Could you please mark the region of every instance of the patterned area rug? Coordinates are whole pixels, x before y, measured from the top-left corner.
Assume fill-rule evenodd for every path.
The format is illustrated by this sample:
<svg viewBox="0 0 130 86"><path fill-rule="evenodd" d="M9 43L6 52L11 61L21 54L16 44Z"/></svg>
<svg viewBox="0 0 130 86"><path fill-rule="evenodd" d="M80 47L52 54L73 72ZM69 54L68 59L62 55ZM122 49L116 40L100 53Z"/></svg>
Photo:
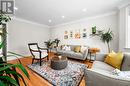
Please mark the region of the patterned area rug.
<svg viewBox="0 0 130 86"><path fill-rule="evenodd" d="M39 63L36 63L28 65L29 69L30 68L38 74L47 80L52 84L55 86L78 86L80 83L83 77L84 73L84 69L87 68L86 65L79 63L71 61L68 61L68 65L65 69L59 70L54 70L51 68L50 67L50 62L44 61L42 62L42 66L39 66Z"/></svg>

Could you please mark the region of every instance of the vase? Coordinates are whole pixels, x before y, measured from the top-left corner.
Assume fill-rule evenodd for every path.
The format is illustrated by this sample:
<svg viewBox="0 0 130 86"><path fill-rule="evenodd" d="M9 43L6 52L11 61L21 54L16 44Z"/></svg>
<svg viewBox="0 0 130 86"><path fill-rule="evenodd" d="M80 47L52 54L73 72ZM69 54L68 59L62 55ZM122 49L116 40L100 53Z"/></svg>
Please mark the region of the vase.
<svg viewBox="0 0 130 86"><path fill-rule="evenodd" d="M92 34L96 34L96 26L94 27L92 27Z"/></svg>

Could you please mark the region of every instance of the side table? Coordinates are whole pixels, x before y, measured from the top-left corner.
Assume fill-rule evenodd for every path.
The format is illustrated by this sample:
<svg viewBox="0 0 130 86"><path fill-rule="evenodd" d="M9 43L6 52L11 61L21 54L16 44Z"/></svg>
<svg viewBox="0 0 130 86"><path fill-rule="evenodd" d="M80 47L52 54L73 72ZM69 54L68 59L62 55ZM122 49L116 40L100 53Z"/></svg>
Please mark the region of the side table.
<svg viewBox="0 0 130 86"><path fill-rule="evenodd" d="M92 54L94 54L94 60L96 60L96 53L101 51L100 50L99 48L90 48L89 47L88 52L90 55L90 61L92 61Z"/></svg>

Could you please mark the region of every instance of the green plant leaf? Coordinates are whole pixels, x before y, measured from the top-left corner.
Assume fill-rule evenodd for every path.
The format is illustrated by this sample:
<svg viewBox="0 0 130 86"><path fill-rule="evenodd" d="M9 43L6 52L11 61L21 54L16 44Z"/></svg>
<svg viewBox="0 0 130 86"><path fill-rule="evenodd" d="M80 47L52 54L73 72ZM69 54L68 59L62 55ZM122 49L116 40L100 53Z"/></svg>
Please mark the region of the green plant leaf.
<svg viewBox="0 0 130 86"><path fill-rule="evenodd" d="M21 69L25 75L26 76L29 78L29 75L25 68L24 69L23 65L20 64L16 65L20 68L18 69Z"/></svg>
<svg viewBox="0 0 130 86"><path fill-rule="evenodd" d="M25 75L26 76L29 78L29 75L25 68L20 64L8 64L10 63L6 64L6 66L5 67L1 67L0 70L1 71L5 70L12 67L18 67L21 71L22 69L22 71ZM2 64L0 64L0 65L4 65Z"/></svg>
<svg viewBox="0 0 130 86"><path fill-rule="evenodd" d="M1 67L0 70L1 71L3 71L9 68L14 67L18 64L11 64L13 65L10 64L0 64L0 66L4 66L5 65L5 67Z"/></svg>
<svg viewBox="0 0 130 86"><path fill-rule="evenodd" d="M10 70L10 71L5 72L11 74L12 74L15 79L19 85L19 80L17 79L21 78L25 86L27 86L27 85L24 79L21 74L17 73L15 69L15 71Z"/></svg>
<svg viewBox="0 0 130 86"><path fill-rule="evenodd" d="M6 80L8 82L16 86L19 86L16 81L17 80L15 80L12 78L8 76L0 76L0 79Z"/></svg>
<svg viewBox="0 0 130 86"><path fill-rule="evenodd" d="M1 50L4 46L4 42L3 40L0 44L0 48Z"/></svg>
<svg viewBox="0 0 130 86"><path fill-rule="evenodd" d="M9 75L12 75L12 78L13 76L16 81L19 86L20 84L19 83L19 79L18 75L16 71L16 68L11 67L13 68L11 69L9 69L5 70L5 73Z"/></svg>
<svg viewBox="0 0 130 86"><path fill-rule="evenodd" d="M0 86L5 86L5 85L0 79Z"/></svg>
<svg viewBox="0 0 130 86"><path fill-rule="evenodd" d="M3 70L5 74L6 73L8 75L10 75L11 74L15 79L18 85L18 79L16 78L21 78L25 86L27 86L25 81L24 80L24 79L21 74L17 73L16 70L12 70L14 71L10 70L10 68L15 69L15 67L19 68L24 74L28 79L29 77L29 75L25 68L20 64L15 64L3 63L5 64L0 64L0 67L2 65L6 65L0 68L0 74L3 74Z"/></svg>

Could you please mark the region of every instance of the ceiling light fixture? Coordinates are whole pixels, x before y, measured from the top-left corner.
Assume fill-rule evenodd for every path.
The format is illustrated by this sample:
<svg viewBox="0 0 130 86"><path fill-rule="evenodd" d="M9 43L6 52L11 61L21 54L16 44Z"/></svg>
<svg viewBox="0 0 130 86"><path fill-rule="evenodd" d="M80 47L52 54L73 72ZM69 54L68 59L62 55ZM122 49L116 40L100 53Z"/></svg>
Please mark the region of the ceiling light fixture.
<svg viewBox="0 0 130 86"><path fill-rule="evenodd" d="M66 16L62 16L63 20L65 17Z"/></svg>
<svg viewBox="0 0 130 86"><path fill-rule="evenodd" d="M86 12L87 11L85 7L84 9L81 10L84 12Z"/></svg>
<svg viewBox="0 0 130 86"><path fill-rule="evenodd" d="M53 22L51 21L53 20L48 20L49 23Z"/></svg>

